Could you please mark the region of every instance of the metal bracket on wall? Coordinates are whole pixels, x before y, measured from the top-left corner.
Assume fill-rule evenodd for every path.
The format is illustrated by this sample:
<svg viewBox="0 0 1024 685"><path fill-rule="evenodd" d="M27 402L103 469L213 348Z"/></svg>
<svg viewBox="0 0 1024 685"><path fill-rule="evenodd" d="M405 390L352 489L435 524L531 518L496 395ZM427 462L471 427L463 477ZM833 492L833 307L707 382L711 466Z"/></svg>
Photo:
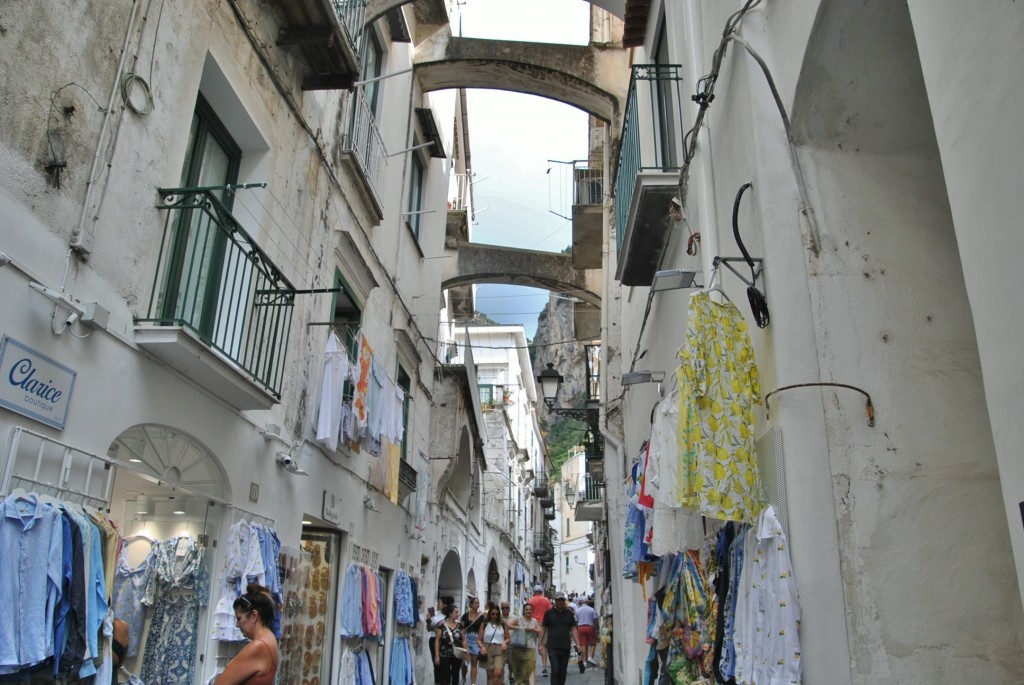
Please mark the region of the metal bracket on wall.
<svg viewBox="0 0 1024 685"><path fill-rule="evenodd" d="M871 397L867 392L855 386L845 384L829 382L810 382L780 387L766 394L764 398L766 414L766 419L770 418L769 413L769 397L782 391L798 388L811 387L834 387L850 389L863 394L866 398L866 405L865 409L867 418L867 423L869 427L874 427L875 423L874 414L874 410Z"/></svg>

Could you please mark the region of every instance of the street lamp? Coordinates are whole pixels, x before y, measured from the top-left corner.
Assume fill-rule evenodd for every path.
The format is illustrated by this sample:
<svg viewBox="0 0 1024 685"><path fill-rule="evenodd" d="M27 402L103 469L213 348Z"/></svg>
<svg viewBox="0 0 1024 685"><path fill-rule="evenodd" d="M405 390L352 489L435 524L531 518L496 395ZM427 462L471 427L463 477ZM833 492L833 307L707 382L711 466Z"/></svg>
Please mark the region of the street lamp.
<svg viewBox="0 0 1024 685"><path fill-rule="evenodd" d="M565 483L565 498L568 505L571 509L574 506L577 498L577 493L574 486L570 480Z"/></svg>
<svg viewBox="0 0 1024 685"><path fill-rule="evenodd" d="M557 394L563 381L563 377L554 368L553 363L547 363L547 368L537 376L537 380L541 387L543 399L549 410L554 409Z"/></svg>
<svg viewBox="0 0 1024 685"><path fill-rule="evenodd" d="M537 377L545 404L550 412L566 416L587 423L594 445L600 445L599 410L597 406L589 406L585 408L558 408L554 406L556 401L557 394L563 379L552 363L547 363L547 368L541 372Z"/></svg>

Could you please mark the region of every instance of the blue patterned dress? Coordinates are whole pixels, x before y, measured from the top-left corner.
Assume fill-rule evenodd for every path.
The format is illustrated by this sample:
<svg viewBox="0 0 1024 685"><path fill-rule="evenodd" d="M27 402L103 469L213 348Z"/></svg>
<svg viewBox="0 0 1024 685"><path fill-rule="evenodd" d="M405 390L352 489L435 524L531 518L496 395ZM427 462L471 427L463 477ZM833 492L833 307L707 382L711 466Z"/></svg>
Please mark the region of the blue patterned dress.
<svg viewBox="0 0 1024 685"><path fill-rule="evenodd" d="M138 655L145 618L146 608L143 604L143 597L149 582L153 567L154 553L152 549L143 562L136 567L131 567L127 558L126 549L122 549L118 559L115 573L113 595L113 607L115 616L125 621L129 627L129 640L127 656L132 657Z"/></svg>
<svg viewBox="0 0 1024 685"><path fill-rule="evenodd" d="M153 571L142 602L155 607L145 648L141 678L146 683L165 685L192 685L198 634L198 620L201 607L206 605L208 589L208 577L204 562L204 551L193 537L180 537L167 539L158 544L153 553Z"/></svg>

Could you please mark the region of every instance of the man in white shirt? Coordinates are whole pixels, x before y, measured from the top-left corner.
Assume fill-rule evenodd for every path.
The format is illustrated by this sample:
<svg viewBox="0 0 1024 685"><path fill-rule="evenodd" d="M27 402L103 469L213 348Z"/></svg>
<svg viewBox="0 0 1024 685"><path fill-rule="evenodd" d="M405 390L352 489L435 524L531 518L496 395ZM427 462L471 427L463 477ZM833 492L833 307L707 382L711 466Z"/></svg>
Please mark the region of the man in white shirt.
<svg viewBox="0 0 1024 685"><path fill-rule="evenodd" d="M599 620L596 610L592 607L587 599L581 599L579 608L575 611L578 627L579 641L583 651L581 657L586 663L596 666L595 660Z"/></svg>

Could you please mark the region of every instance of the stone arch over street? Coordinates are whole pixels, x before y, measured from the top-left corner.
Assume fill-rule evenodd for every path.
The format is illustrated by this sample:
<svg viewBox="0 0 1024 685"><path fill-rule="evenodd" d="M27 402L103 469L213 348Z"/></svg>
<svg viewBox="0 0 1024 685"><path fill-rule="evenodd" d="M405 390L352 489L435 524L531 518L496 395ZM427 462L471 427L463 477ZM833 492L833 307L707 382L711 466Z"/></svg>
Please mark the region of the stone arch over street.
<svg viewBox="0 0 1024 685"><path fill-rule="evenodd" d="M565 293L594 306L601 307L601 270L581 270L573 268L571 255L463 242L459 244L456 259L444 260L452 264L446 266L442 288L448 289L462 285L490 283L529 286Z"/></svg>

